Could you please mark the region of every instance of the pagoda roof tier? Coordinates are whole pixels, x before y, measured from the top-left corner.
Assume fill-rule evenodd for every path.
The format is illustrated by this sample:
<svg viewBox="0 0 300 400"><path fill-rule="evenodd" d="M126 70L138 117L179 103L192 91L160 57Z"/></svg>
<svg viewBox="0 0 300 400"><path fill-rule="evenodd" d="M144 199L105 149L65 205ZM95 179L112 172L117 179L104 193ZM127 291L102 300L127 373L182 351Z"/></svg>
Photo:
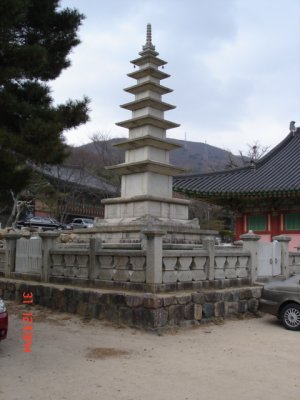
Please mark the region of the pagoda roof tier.
<svg viewBox="0 0 300 400"><path fill-rule="evenodd" d="M151 97L146 97L141 99L121 105L122 108L127 109L133 111L141 109L147 107L151 107L158 110L163 111L171 110L172 109L176 108L176 106L155 99Z"/></svg>
<svg viewBox="0 0 300 400"><path fill-rule="evenodd" d="M157 57L153 54L147 53L141 53L144 54L140 57L136 59L131 61L131 63L135 65L140 66L151 63L152 64L159 66L161 66L167 64L167 62Z"/></svg>
<svg viewBox="0 0 300 400"><path fill-rule="evenodd" d="M166 150L171 150L176 149L181 147L182 146L178 144L170 141L159 139L150 135L146 135L137 138L118 143L113 146L120 147L126 150L129 149L133 149L140 148L146 146L150 146L161 149Z"/></svg>
<svg viewBox="0 0 300 400"><path fill-rule="evenodd" d="M151 76L160 80L163 79L170 77L170 75L166 73L161 71L156 68L149 66L144 68L143 68L133 72L127 74L127 76L136 79L140 79L147 76Z"/></svg>
<svg viewBox="0 0 300 400"><path fill-rule="evenodd" d="M134 118L124 121L115 124L118 126L130 129L139 127L147 125L155 126L155 127L163 129L170 129L175 128L180 126L180 125L167 120L156 117L150 114L146 114L146 115L140 117Z"/></svg>
<svg viewBox="0 0 300 400"><path fill-rule="evenodd" d="M128 175L138 173L153 172L162 175L172 176L180 174L186 171L185 169L179 168L172 165L158 162L147 159L148 160L143 160L138 162L126 163L116 165L108 167L105 169L114 170L121 175Z"/></svg>
<svg viewBox="0 0 300 400"><path fill-rule="evenodd" d="M295 196L300 194L300 127L295 132L291 132L287 137L272 150L258 161L249 165L250 166L229 170L225 170L218 172L198 174L191 174L175 178L173 183L173 187L175 191L183 192L196 197L206 199L234 198L257 197L263 197L267 198L289 196Z"/></svg>
<svg viewBox="0 0 300 400"><path fill-rule="evenodd" d="M132 94L138 94L142 92L150 90L159 94L164 94L172 92L173 90L171 89L156 83L149 80L130 87L124 89L124 91L128 92Z"/></svg>

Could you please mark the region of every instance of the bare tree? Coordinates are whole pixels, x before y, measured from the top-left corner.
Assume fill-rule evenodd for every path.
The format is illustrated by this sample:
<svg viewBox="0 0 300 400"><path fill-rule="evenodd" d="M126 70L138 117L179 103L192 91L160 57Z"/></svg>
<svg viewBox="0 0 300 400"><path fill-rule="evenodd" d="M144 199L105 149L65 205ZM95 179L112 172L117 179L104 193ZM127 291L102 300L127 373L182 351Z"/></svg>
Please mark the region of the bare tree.
<svg viewBox="0 0 300 400"><path fill-rule="evenodd" d="M247 145L248 148L246 152L239 150L239 156L242 161L243 166L246 166L252 164L250 163L255 163L265 155L268 151L270 147L271 146L264 146L260 144L258 140L256 140L252 145L248 144ZM232 152L228 151L228 157L229 157L228 161L226 165L226 169L236 168L240 166L241 165L238 165L236 161L235 156L233 156Z"/></svg>

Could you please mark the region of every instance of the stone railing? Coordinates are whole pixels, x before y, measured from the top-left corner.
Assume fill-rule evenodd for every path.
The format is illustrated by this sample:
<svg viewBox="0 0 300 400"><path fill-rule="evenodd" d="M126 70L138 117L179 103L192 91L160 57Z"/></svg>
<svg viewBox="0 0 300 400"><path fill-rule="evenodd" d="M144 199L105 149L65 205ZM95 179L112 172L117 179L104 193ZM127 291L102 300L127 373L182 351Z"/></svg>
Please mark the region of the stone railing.
<svg viewBox="0 0 300 400"><path fill-rule="evenodd" d="M4 246L0 246L0 273L3 273L4 275L5 267L5 262L6 250Z"/></svg>
<svg viewBox="0 0 300 400"><path fill-rule="evenodd" d="M130 243L103 243L99 237L92 237L84 243L61 244L57 242L59 232L46 232L40 233L41 246L39 254L30 253L30 257L33 261L35 266L40 264L39 271L35 268L34 275L28 263L23 263L27 267L16 268L16 261L21 260L17 249L25 247L20 245L24 238L18 243L20 236L15 234L7 235L5 249L0 249L0 274L8 278L30 279L45 282L61 283L94 287L130 289L151 292L159 292L190 289L197 290L204 288L224 288L242 286L252 284L257 281L257 244L260 237L254 234L243 235L243 246L220 247L215 245L212 238L204 239L201 246L184 245L170 246L163 243L164 232L149 230L144 232L142 242ZM300 253L287 253L287 238L280 238L282 248L282 275L287 276L300 270ZM39 264L34 258L38 258Z"/></svg>
<svg viewBox="0 0 300 400"><path fill-rule="evenodd" d="M296 252L290 252L289 255L289 265L290 273L294 274L300 274L300 251Z"/></svg>

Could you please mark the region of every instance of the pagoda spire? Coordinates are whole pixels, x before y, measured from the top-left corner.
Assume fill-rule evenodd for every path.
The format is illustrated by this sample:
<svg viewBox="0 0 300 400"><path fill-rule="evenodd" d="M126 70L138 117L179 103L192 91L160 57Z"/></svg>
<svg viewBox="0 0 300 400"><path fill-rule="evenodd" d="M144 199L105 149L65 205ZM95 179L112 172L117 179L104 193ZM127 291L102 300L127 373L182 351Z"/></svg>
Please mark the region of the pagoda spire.
<svg viewBox="0 0 300 400"><path fill-rule="evenodd" d="M149 49L155 51L155 47L152 43L152 33L151 24L149 23L147 24L146 39L146 43L143 47L143 49L144 51Z"/></svg>

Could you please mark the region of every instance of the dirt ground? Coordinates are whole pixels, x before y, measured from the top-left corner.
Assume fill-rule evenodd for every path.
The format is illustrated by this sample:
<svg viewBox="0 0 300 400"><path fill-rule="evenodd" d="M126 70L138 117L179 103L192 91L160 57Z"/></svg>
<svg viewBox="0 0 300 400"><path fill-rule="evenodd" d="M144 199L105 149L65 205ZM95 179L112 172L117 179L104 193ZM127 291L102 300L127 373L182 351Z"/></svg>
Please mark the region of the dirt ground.
<svg viewBox="0 0 300 400"><path fill-rule="evenodd" d="M31 307L34 319L32 325L33 335L31 352L23 353L23 329L22 316L25 311L25 306L9 302L10 322L8 339L0 343L0 398L7 400L93 400L97 399L106 400L253 400L300 399L300 332L290 332L282 328L274 317L268 316L238 320L232 320L217 324L209 323L193 329L180 329L160 336L133 329L109 325L97 320L86 321L74 315L53 312L36 306Z"/></svg>

